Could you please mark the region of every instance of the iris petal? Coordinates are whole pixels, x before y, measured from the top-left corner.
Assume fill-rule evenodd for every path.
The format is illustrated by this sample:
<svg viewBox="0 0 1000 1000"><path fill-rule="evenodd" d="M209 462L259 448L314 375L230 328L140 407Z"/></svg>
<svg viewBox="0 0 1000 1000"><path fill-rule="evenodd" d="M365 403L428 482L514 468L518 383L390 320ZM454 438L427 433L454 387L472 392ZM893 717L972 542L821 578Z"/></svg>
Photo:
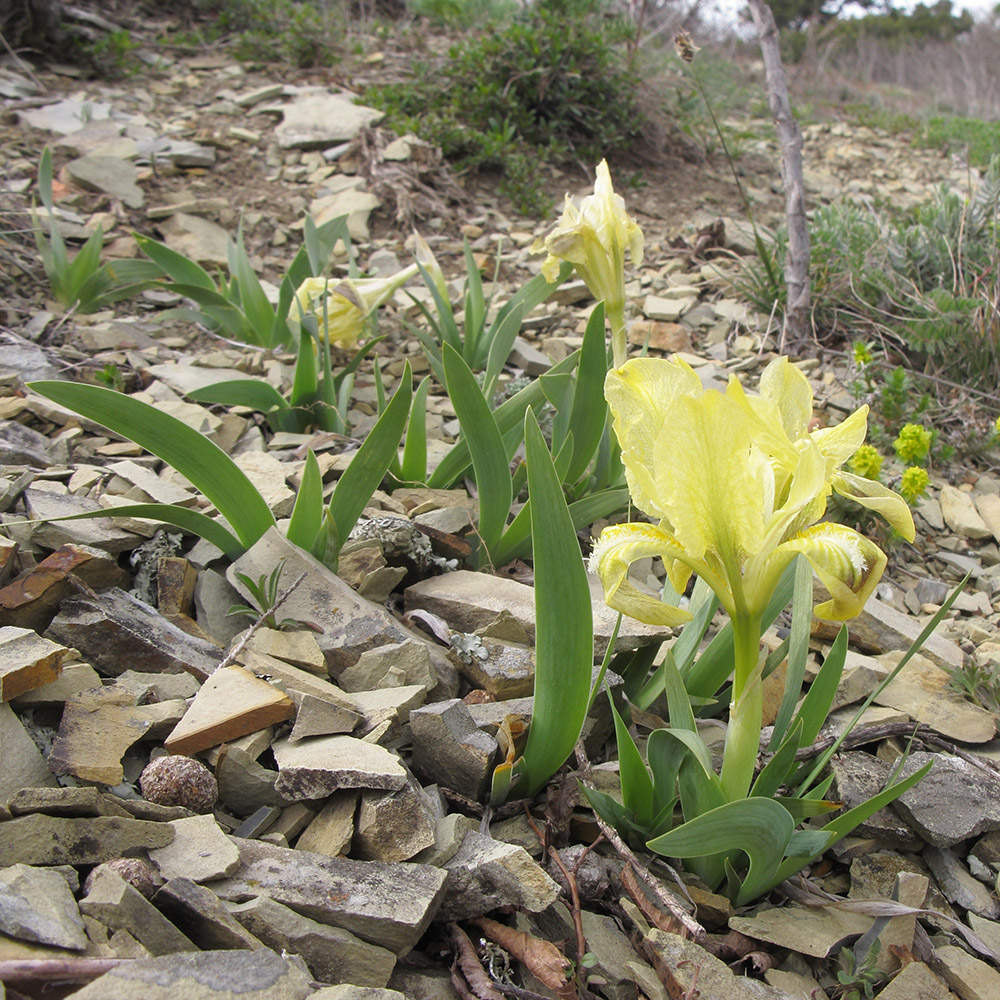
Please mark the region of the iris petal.
<svg viewBox="0 0 1000 1000"><path fill-rule="evenodd" d="M645 523L630 523L606 527L594 547L590 562L590 569L598 574L604 587L606 603L615 610L646 623L667 626L678 625L690 620L691 616L687 611L668 605L639 590L626 579L630 565L639 559L651 556L660 556L668 559L682 552L676 542L668 533L653 525Z"/></svg>

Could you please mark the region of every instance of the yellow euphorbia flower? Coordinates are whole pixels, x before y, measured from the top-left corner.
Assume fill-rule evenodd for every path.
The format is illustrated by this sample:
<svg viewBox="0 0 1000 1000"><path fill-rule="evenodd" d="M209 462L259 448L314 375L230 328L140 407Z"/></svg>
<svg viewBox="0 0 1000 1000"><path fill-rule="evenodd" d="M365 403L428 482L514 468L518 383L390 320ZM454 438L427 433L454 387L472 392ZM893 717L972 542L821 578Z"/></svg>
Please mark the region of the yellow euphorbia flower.
<svg viewBox="0 0 1000 1000"><path fill-rule="evenodd" d="M816 524L825 512L826 498L834 488L874 507L885 506L901 533L913 539L912 519L902 499L881 485L838 470L850 455L834 445L842 439L836 429L808 432L812 392L781 367L770 366L760 381L768 396L748 397L734 379L726 394L703 390L697 374L681 360L634 359L607 376L606 391L634 504L659 524L622 524L604 530L590 562L604 584L609 605L648 623L676 624L686 619L686 613L642 594L627 581L628 565L643 556L662 555L672 586L682 592L692 572L705 578L731 616L760 617L784 569L797 553L805 554L832 597L817 609L818 616L841 620L857 615L879 580L886 558L872 542L848 527L830 523ZM857 421L853 416L843 423L851 440L855 438Z"/></svg>
<svg viewBox="0 0 1000 1000"><path fill-rule="evenodd" d="M615 193L606 161L602 160L597 169L593 195L585 196L578 208L566 194L563 213L555 229L547 236L536 241L532 247L533 252L548 252L541 270L549 282L556 281L561 259L572 263L596 300L604 301L612 331L615 365L623 364L626 356L624 310L625 299L624 258L627 249L634 267L641 265L643 254L643 234L636 221L628 215L623 198Z"/></svg>

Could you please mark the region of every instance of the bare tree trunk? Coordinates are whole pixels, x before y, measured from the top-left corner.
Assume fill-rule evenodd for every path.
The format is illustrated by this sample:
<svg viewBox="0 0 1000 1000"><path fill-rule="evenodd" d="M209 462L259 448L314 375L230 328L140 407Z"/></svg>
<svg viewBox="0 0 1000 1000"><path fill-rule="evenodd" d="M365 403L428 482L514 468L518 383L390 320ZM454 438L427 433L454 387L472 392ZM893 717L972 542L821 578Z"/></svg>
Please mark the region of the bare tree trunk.
<svg viewBox="0 0 1000 1000"><path fill-rule="evenodd" d="M786 200L786 220L788 232L788 245L785 268L787 304L782 342L800 343L806 339L810 329L809 237L806 217L802 159L802 134L791 110L785 72L780 58L777 29L771 9L763 0L747 0L760 42L765 68L769 106L776 128L782 155L782 174Z"/></svg>

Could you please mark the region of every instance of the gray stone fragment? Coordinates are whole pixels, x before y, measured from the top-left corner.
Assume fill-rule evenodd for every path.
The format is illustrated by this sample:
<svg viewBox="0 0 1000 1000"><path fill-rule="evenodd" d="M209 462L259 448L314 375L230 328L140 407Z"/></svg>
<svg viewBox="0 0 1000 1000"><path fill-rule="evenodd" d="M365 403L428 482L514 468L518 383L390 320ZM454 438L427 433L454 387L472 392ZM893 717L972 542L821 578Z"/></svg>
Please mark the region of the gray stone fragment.
<svg viewBox="0 0 1000 1000"><path fill-rule="evenodd" d="M353 139L363 128L377 124L384 116L384 112L355 104L351 96L333 94L302 95L282 108L285 120L274 130L281 149L320 149Z"/></svg>
<svg viewBox="0 0 1000 1000"><path fill-rule="evenodd" d="M195 882L204 882L233 874L239 866L239 852L229 839L219 828L212 814L205 814L170 822L175 834L173 841L164 847L150 850L149 857L158 867L164 879L185 877Z"/></svg>
<svg viewBox="0 0 1000 1000"><path fill-rule="evenodd" d="M971 875L969 871L952 851L929 846L923 850L923 856L931 870L942 892L950 902L987 919L996 919L1000 914L1000 903L987 887Z"/></svg>
<svg viewBox="0 0 1000 1000"><path fill-rule="evenodd" d="M415 1000L412 996L390 989L357 986L349 984L342 984L321 989L312 995L311 1000ZM435 1000L442 1000L442 995L438 994Z"/></svg>
<svg viewBox="0 0 1000 1000"><path fill-rule="evenodd" d="M852 751L836 755L831 761L829 766L835 775L833 797L843 801L846 809L854 808L878 794L884 788L890 772L890 767L876 756L860 751ZM855 836L877 838L888 846L919 850L921 844L910 829L890 807L886 806L876 812L864 822L858 825L853 832Z"/></svg>
<svg viewBox="0 0 1000 1000"><path fill-rule="evenodd" d="M313 994L309 977L295 965L268 949L253 951L212 951L136 960L116 968L73 994L74 1000L210 1000L305 1000Z"/></svg>
<svg viewBox="0 0 1000 1000"><path fill-rule="evenodd" d="M908 776L929 761L934 762L931 770L923 779L897 799L893 807L924 840L937 847L947 847L986 832L1000 829L1000 780L960 758L946 754L919 752L912 754L901 771L900 777Z"/></svg>
<svg viewBox="0 0 1000 1000"><path fill-rule="evenodd" d="M393 952L364 941L349 931L313 920L266 896L259 896L231 908L232 915L251 933L275 951L295 953L302 957L317 980L330 984L347 983L365 987L385 987L397 961Z"/></svg>
<svg viewBox="0 0 1000 1000"><path fill-rule="evenodd" d="M68 163L66 168L73 182L86 190L106 193L121 201L130 208L139 208L144 204L145 198L144 193L136 182L137 172L136 168L132 163L116 157L101 155L91 155L76 159Z"/></svg>
<svg viewBox="0 0 1000 1000"><path fill-rule="evenodd" d="M351 734L362 720L361 714L343 705L335 704L312 694L291 691L291 695L296 704L296 713L294 725L288 740L293 743L310 736L344 734Z"/></svg>
<svg viewBox="0 0 1000 1000"><path fill-rule="evenodd" d="M0 770L0 803L6 802L25 787L40 786L54 786L57 780L49 770L44 759L18 717L7 703L0 703L0 745L3 749L3 766Z"/></svg>
<svg viewBox="0 0 1000 1000"><path fill-rule="evenodd" d="M24 465L38 469L46 469L50 462L48 451L50 441L44 435L16 421L0 421L0 465Z"/></svg>
<svg viewBox="0 0 1000 1000"><path fill-rule="evenodd" d="M152 900L158 909L176 925L184 928L186 933L197 946L205 950L224 949L257 949L263 947L263 943L239 923L226 907L211 890L186 878L173 878L158 889Z"/></svg>
<svg viewBox="0 0 1000 1000"><path fill-rule="evenodd" d="M109 118L111 110L110 103L91 101L81 101L67 98L58 102L18 112L18 118L30 127L65 135L79 131L92 122Z"/></svg>
<svg viewBox="0 0 1000 1000"><path fill-rule="evenodd" d="M9 864L48 865L77 865L98 864L140 849L161 847L173 840L173 830L168 825L141 820L104 816L83 818L51 816L36 813L0 822L0 857Z"/></svg>
<svg viewBox="0 0 1000 1000"><path fill-rule="evenodd" d="M102 792L94 786L67 786L54 788L38 787L22 789L8 802L12 815L19 816L34 813L44 813L55 816L118 816L127 818L131 816L115 797Z"/></svg>
<svg viewBox="0 0 1000 1000"><path fill-rule="evenodd" d="M899 612L874 596L869 599L860 615L851 620L851 641L861 651L869 653L881 653L891 650L906 650L918 636L924 624L918 620ZM962 650L953 642L937 634L932 634L921 648L921 654L943 669L954 669L962 666L963 660ZM814 619L812 632L815 636L831 640L835 638L840 626L836 623ZM815 592L818 598L823 591L821 585L817 585Z"/></svg>
<svg viewBox="0 0 1000 1000"><path fill-rule="evenodd" d="M454 631L471 633L487 627L503 612L508 612L522 625L530 643L534 641L534 588L510 579L494 577L470 571L461 570L440 576L427 578L407 588L404 593L406 610L422 609L442 617ZM591 586L595 648L595 657L603 656L618 618L618 614L606 606L600 582L594 577L588 577ZM614 651L633 649L659 639L669 638L670 630L627 619L622 621Z"/></svg>
<svg viewBox="0 0 1000 1000"><path fill-rule="evenodd" d="M362 653L357 662L343 671L338 678L338 685L347 692L366 691L386 685L382 683L391 667L402 672L404 685L422 684L429 691L438 683L426 644L415 640L408 640L401 643L394 643Z"/></svg>
<svg viewBox="0 0 1000 1000"><path fill-rule="evenodd" d="M481 916L501 906L514 906L534 913L544 909L559 895L559 887L542 868L520 847L496 841L485 835L473 832L466 836L460 848L444 867L449 875L447 894L441 908L440 919L458 920Z"/></svg>
<svg viewBox="0 0 1000 1000"><path fill-rule="evenodd" d="M409 639L423 640L405 628L383 607L359 596L339 577L303 550L289 542L276 528L271 528L227 571L227 578L245 598L249 595L235 574L242 573L253 579L270 573L275 565L284 560L284 579L294 580L303 572L307 576L281 607L285 616L314 622L324 630L316 637L333 677L354 663L364 651L388 644L404 642ZM431 649L430 656L444 658L438 651ZM446 672L452 675L453 669L448 663Z"/></svg>
<svg viewBox="0 0 1000 1000"><path fill-rule="evenodd" d="M799 1000L795 996L745 976L738 976L722 961L706 952L701 946L680 936L653 929L644 936L646 940L662 958L668 968L672 970L681 990L693 993L695 989L701 991L697 995L707 1000Z"/></svg>
<svg viewBox="0 0 1000 1000"><path fill-rule="evenodd" d="M292 743L287 739L276 741L272 748L280 770L275 789L289 800L324 798L336 790L346 788L361 788L396 790L406 784L406 774L396 754L377 745L350 736L332 735Z"/></svg>
<svg viewBox="0 0 1000 1000"><path fill-rule="evenodd" d="M428 970L414 969L398 966L388 985L408 1000L461 1000L459 993L455 989L446 970ZM325 998L318 994L319 1000L331 1000L331 998Z"/></svg>
<svg viewBox="0 0 1000 1000"><path fill-rule="evenodd" d="M153 955L166 955L174 952L195 950L195 944L114 870L101 865L93 874L87 895L80 903L81 912L98 920L113 931L124 930L131 934Z"/></svg>
<svg viewBox="0 0 1000 1000"><path fill-rule="evenodd" d="M288 805L288 800L274 789L279 773L264 767L245 751L235 746L226 746L216 762L215 774L219 788L219 800L239 817L249 816L261 808Z"/></svg>
<svg viewBox="0 0 1000 1000"><path fill-rule="evenodd" d="M106 675L114 676L128 669L149 672L177 673L185 670L202 681L215 670L223 651L213 643L194 637L170 622L155 609L117 588L111 588L91 597L69 599L65 603L45 634L79 650L85 659Z"/></svg>
<svg viewBox="0 0 1000 1000"><path fill-rule="evenodd" d="M429 866L407 863L364 862L332 857L233 838L241 853L241 867L235 876L214 883L212 888L222 900L240 902L264 894L322 923L343 927L367 941L380 945L402 955L412 948L436 914L443 896L447 872Z"/></svg>
<svg viewBox="0 0 1000 1000"><path fill-rule="evenodd" d="M498 748L496 740L478 727L466 705L459 698L414 709L410 714L413 749L413 769L428 779L476 800L481 800L489 785Z"/></svg>
<svg viewBox="0 0 1000 1000"><path fill-rule="evenodd" d="M117 527L111 517L64 521L52 520L57 518L105 509L96 502L83 497L53 493L36 489L26 489L23 494L27 514L32 520L46 522L31 527L31 540L46 548L54 550L67 543L91 546L114 555L134 549L141 541L140 536Z"/></svg>
<svg viewBox="0 0 1000 1000"><path fill-rule="evenodd" d="M356 819L352 854L361 859L393 862L406 861L435 843L435 817L430 807L426 793L412 779L399 790L391 792L366 791L362 795Z"/></svg>
<svg viewBox="0 0 1000 1000"><path fill-rule="evenodd" d="M17 864L0 870L0 931L20 940L35 942L78 951L84 950L88 943L79 909L66 879L56 871Z"/></svg>

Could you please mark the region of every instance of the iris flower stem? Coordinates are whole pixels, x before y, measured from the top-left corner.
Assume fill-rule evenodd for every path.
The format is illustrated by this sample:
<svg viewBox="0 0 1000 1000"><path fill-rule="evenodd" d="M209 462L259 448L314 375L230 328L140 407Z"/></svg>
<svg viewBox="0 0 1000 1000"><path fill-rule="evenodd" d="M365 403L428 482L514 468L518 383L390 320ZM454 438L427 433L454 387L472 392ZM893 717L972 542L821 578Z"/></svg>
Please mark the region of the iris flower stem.
<svg viewBox="0 0 1000 1000"><path fill-rule="evenodd" d="M728 801L745 798L749 791L755 768L763 714L762 683L759 670L760 618L745 614L735 614L732 619L734 642L734 661L733 692L721 774L722 786Z"/></svg>
<svg viewBox="0 0 1000 1000"><path fill-rule="evenodd" d="M621 367L627 359L626 325L624 315L624 308L621 304L617 306L606 301L607 314L611 329L611 336L613 364L616 369Z"/></svg>

